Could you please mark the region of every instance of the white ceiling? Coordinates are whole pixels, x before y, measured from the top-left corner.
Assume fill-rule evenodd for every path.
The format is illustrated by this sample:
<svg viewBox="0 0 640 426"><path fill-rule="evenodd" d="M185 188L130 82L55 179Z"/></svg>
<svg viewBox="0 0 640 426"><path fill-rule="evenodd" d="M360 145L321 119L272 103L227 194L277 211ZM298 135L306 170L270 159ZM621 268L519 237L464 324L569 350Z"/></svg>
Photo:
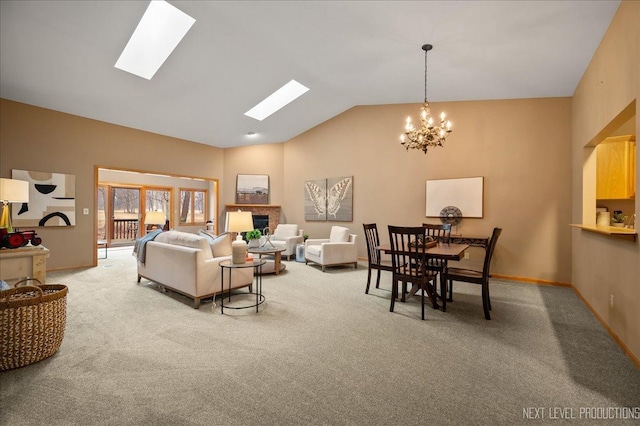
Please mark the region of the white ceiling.
<svg viewBox="0 0 640 426"><path fill-rule="evenodd" d="M435 46L429 54L428 92L430 102L571 96L621 2L617 1L198 1L169 1L197 21L150 82L113 67L147 6L149 1L0 1L0 97L125 126L220 147L283 142L357 105L422 103L424 91L424 53L420 47L427 42ZM292 78L311 88L307 93L261 123L242 114ZM248 138L247 132L256 132L258 137Z"/></svg>

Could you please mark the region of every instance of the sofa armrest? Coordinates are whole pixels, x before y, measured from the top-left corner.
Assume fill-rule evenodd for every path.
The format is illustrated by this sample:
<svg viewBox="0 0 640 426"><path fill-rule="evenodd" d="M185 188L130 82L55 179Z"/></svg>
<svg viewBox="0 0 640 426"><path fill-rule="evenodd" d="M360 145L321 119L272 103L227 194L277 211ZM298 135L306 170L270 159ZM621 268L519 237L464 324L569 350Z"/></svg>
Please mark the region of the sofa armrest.
<svg viewBox="0 0 640 426"><path fill-rule="evenodd" d="M333 243L325 243L321 244L322 248L322 257L323 263L328 264L352 262L357 262L357 245L351 242L335 242Z"/></svg>
<svg viewBox="0 0 640 426"><path fill-rule="evenodd" d="M300 235L301 236L296 236L288 237L286 240L285 244L287 251L287 252L291 252L295 253L295 249L298 244L302 244L304 241L302 236Z"/></svg>
<svg viewBox="0 0 640 426"><path fill-rule="evenodd" d="M329 243L329 239L307 239L305 243L305 247L307 247L311 245L320 245L324 243Z"/></svg>

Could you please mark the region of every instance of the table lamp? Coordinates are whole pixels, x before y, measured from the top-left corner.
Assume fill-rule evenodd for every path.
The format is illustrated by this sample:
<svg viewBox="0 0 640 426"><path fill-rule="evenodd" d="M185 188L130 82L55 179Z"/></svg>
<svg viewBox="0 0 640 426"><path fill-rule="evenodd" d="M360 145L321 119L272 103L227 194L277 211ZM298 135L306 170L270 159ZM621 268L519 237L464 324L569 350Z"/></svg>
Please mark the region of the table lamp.
<svg viewBox="0 0 640 426"><path fill-rule="evenodd" d="M11 223L11 217L8 204L11 203L25 203L29 201L29 183L25 181L4 178L0 178L0 199L3 203L2 214L0 218L0 228L6 228L7 233L12 233L13 229Z"/></svg>
<svg viewBox="0 0 640 426"><path fill-rule="evenodd" d="M158 228L163 228L166 219L164 211L149 211L145 213L144 225L154 225Z"/></svg>
<svg viewBox="0 0 640 426"><path fill-rule="evenodd" d="M246 232L253 229L253 221L251 212L243 212L239 210L236 212L227 212L226 219L226 232L237 232L236 240L232 242L232 264L244 264L246 261L247 244L242 238L241 232Z"/></svg>

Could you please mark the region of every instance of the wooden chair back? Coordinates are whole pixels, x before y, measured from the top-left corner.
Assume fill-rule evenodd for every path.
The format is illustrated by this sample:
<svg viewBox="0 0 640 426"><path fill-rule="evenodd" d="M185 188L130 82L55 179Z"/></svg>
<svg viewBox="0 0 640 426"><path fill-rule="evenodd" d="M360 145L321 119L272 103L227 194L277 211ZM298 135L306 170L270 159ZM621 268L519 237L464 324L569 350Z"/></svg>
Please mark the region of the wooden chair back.
<svg viewBox="0 0 640 426"><path fill-rule="evenodd" d="M482 272L484 281L488 282L490 274L490 266L492 258L498 239L502 232L502 228L495 227L494 229L486 251L483 267L483 271Z"/></svg>
<svg viewBox="0 0 640 426"><path fill-rule="evenodd" d="M380 251L375 248L380 245L379 241L379 235L376 222L369 224L363 224L364 231L367 247L368 260L370 264L377 265L381 263L380 255Z"/></svg>
<svg viewBox="0 0 640 426"><path fill-rule="evenodd" d="M426 236L429 236L442 243L450 244L451 232L451 224L435 224L423 223L423 227L425 228L426 232Z"/></svg>
<svg viewBox="0 0 640 426"><path fill-rule="evenodd" d="M425 240L425 227L410 227L394 226L388 225L389 233L392 263L395 274L400 281L412 281L417 280L424 275L425 255L424 251L418 242Z"/></svg>

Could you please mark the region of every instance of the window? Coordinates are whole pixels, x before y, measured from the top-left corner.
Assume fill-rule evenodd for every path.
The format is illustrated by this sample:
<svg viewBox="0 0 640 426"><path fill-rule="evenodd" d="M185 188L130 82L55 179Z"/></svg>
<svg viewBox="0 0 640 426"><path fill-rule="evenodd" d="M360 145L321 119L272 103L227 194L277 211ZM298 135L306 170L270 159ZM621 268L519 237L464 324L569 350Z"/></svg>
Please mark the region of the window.
<svg viewBox="0 0 640 426"><path fill-rule="evenodd" d="M205 224L207 215L207 191L191 189L184 189L180 188L180 224L190 224L194 225L199 224Z"/></svg>

